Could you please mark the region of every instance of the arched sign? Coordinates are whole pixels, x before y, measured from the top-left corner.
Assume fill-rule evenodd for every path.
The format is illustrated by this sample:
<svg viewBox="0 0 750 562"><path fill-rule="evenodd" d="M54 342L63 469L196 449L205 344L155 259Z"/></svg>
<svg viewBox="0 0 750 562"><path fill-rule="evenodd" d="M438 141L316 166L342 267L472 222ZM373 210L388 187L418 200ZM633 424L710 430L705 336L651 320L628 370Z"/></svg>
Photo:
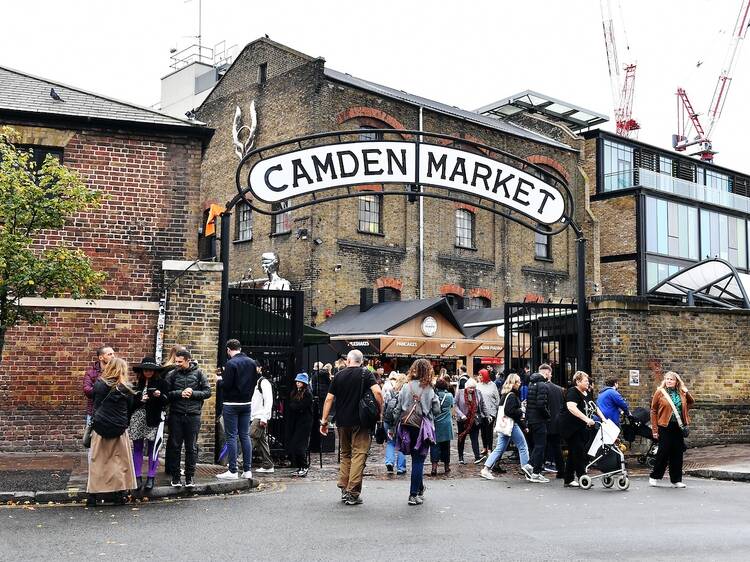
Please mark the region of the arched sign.
<svg viewBox="0 0 750 562"><path fill-rule="evenodd" d="M253 209L264 214L277 214L316 203L363 195L349 188L359 185L406 186L404 190L383 189L382 195L417 195L411 187L417 185L438 188L445 192L419 192L419 196L465 201L460 195L465 194L480 198L482 202L476 206L507 217L535 231L554 234L568 227L573 210L573 198L567 185L534 165L517 157L482 144L440 134L397 130L376 130L383 140L358 140L360 134L373 134L372 128L361 131L344 131L308 136L255 150L243 158L237 172L237 191ZM254 203L255 199L267 204L286 203L271 210L261 209ZM241 185L241 171L248 166L246 187Z"/></svg>

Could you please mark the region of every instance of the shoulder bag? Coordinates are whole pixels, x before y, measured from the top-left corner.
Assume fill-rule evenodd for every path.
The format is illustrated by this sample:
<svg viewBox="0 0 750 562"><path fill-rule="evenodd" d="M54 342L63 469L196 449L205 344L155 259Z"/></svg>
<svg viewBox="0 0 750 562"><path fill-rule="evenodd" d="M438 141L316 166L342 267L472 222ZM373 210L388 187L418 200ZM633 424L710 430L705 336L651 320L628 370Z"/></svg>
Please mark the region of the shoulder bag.
<svg viewBox="0 0 750 562"><path fill-rule="evenodd" d="M505 415L505 409L510 393L509 393L502 405L498 410L496 424L495 422L494 432L507 436L511 435L514 423L513 419Z"/></svg>
<svg viewBox="0 0 750 562"><path fill-rule="evenodd" d="M664 388L660 388L661 391L666 399L670 405L672 409L683 436L685 438L689 436L690 430L689 426L683 423L681 413L678 412L676 407L674 403L668 393Z"/></svg>
<svg viewBox="0 0 750 562"><path fill-rule="evenodd" d="M422 420L424 415L421 400L422 392L419 395L412 393L413 402L411 406L401 417L401 422L402 424L410 427L421 428Z"/></svg>
<svg viewBox="0 0 750 562"><path fill-rule="evenodd" d="M379 408L371 389L369 388L364 389L364 379L366 372L364 368L360 375L360 391L359 412L360 425L370 429L374 428L379 418Z"/></svg>

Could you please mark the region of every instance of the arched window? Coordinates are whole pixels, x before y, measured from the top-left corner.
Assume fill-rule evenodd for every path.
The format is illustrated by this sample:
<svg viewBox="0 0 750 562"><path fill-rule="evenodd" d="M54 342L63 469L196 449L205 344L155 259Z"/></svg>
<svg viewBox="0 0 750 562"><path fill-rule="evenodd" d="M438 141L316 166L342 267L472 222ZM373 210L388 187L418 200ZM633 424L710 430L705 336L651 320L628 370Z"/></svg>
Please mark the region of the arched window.
<svg viewBox="0 0 750 562"><path fill-rule="evenodd" d="M488 298L480 296L476 296L465 299L464 304L466 309L476 309L491 308L491 302Z"/></svg>
<svg viewBox="0 0 750 562"><path fill-rule="evenodd" d="M460 309L464 309L464 297L460 295L453 293L446 293L444 296L446 300L449 305L453 310Z"/></svg>
<svg viewBox="0 0 750 562"><path fill-rule="evenodd" d="M455 214L455 247L464 248L475 249L475 214L466 209L456 209Z"/></svg>

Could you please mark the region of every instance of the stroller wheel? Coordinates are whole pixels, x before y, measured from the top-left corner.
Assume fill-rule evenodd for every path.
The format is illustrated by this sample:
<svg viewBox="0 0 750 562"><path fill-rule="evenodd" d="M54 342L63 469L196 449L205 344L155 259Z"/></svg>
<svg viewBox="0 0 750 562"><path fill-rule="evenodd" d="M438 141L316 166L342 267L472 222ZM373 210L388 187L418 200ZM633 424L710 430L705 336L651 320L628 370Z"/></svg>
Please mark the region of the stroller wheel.
<svg viewBox="0 0 750 562"><path fill-rule="evenodd" d="M603 477L602 478L602 483L605 488L610 488L614 485L614 481L613 477L609 476L605 476Z"/></svg>
<svg viewBox="0 0 750 562"><path fill-rule="evenodd" d="M646 463L645 463L647 467L652 468L656 465L655 464L656 459L653 457L650 457L646 458Z"/></svg>
<svg viewBox="0 0 750 562"><path fill-rule="evenodd" d="M622 491L624 491L628 489L630 484L630 479L626 476L621 476L617 481L617 488Z"/></svg>
<svg viewBox="0 0 750 562"><path fill-rule="evenodd" d="M587 490L591 488L593 484L592 480L588 475L584 475L579 478L579 484L582 489Z"/></svg>

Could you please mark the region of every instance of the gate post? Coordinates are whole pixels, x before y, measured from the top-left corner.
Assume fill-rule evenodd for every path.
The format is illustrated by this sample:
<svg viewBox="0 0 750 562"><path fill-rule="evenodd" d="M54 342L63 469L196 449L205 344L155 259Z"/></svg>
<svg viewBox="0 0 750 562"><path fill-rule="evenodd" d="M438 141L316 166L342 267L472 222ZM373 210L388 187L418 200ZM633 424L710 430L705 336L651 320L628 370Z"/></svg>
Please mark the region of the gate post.
<svg viewBox="0 0 750 562"><path fill-rule="evenodd" d="M577 236L576 242L577 246L577 312L576 316L577 332L576 342L577 346L576 352L577 366L577 370L584 370L588 372L589 368L586 353L586 340L587 336L586 315L587 314L585 273L586 267L586 240L581 229L575 222L571 221L571 225L574 229Z"/></svg>

